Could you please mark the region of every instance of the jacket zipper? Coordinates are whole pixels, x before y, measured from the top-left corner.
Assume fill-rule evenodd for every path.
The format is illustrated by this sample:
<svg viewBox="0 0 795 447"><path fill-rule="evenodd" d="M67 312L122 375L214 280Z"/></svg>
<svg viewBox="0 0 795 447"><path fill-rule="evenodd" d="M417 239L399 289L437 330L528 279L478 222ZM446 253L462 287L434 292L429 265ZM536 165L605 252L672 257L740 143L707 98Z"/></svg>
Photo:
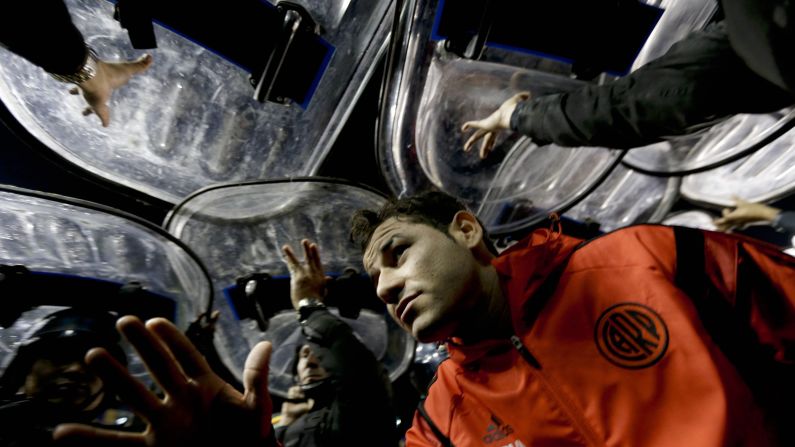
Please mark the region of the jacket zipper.
<svg viewBox="0 0 795 447"><path fill-rule="evenodd" d="M525 360L535 371L535 375L539 378L542 385L553 398L561 407L573 422L580 433L581 432L591 446L604 445L592 430L589 425L575 408L575 404L570 401L567 397L557 390L551 379L546 376L539 361L523 343L518 336L512 335L510 339L514 347Z"/></svg>

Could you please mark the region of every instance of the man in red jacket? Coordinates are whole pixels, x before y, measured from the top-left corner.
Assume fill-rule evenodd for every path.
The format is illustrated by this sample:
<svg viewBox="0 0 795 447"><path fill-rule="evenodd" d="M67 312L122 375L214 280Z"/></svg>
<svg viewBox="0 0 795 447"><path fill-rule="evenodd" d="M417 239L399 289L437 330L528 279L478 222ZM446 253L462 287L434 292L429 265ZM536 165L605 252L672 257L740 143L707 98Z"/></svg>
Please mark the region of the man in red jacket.
<svg viewBox="0 0 795 447"><path fill-rule="evenodd" d="M365 265L390 313L421 342L447 342L451 359L443 362L406 438L407 445L480 445L515 446L545 445L708 446L737 445L794 445L787 429L793 419L791 406L795 329L795 260L771 246L732 235L661 226L638 226L622 229L585 243L554 230L539 230L496 257L477 218L456 200L439 192L391 202L378 212L362 211L356 217L352 234L363 245Z"/></svg>
<svg viewBox="0 0 795 447"><path fill-rule="evenodd" d="M439 192L391 202L378 212L362 211L355 216L352 234L364 247L364 263L391 315L421 342L446 342L451 358L442 363L406 437L406 446L682 446L793 445L793 366L795 331L795 260L772 246L736 236L683 228L647 225L625 228L586 242L549 230L539 230L497 256L477 218L455 199ZM178 330L162 320L146 324L126 316L118 325L169 395L159 400L101 351L92 350L86 361L150 422L149 430L133 437L81 427L59 426L56 439L112 445L191 445L199 440L241 446L274 445L266 380L270 346L264 342L254 348L247 362L244 395L224 384Z"/></svg>

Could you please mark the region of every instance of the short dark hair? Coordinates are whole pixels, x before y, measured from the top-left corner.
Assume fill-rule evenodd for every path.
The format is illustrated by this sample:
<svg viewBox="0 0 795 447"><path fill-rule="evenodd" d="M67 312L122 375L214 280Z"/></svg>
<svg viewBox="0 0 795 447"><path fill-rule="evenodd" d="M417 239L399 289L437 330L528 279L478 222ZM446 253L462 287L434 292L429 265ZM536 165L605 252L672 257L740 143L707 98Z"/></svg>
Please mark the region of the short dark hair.
<svg viewBox="0 0 795 447"><path fill-rule="evenodd" d="M377 211L364 209L356 211L352 217L350 236L351 241L360 245L362 252L365 251L376 228L385 221L393 217L403 218L410 222L428 225L449 236L449 226L458 211L469 211L468 207L455 197L439 191L427 191L413 196L397 199L391 199ZM488 237L485 228L481 222L484 233L483 239L490 252L496 255L497 251Z"/></svg>

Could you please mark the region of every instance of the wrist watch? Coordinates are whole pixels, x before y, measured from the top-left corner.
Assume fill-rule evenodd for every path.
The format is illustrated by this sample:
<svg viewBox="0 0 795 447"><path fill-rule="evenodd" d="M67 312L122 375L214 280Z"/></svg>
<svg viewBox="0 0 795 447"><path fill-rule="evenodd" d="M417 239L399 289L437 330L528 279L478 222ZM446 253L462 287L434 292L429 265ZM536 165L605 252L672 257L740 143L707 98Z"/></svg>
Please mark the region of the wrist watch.
<svg viewBox="0 0 795 447"><path fill-rule="evenodd" d="M86 55L83 64L79 70L75 73L67 75L55 74L50 73L53 78L61 82L79 84L89 80L95 77L97 73L97 63L98 59L94 50L86 45Z"/></svg>
<svg viewBox="0 0 795 447"><path fill-rule="evenodd" d="M325 304L320 300L316 298L304 298L299 301L298 306L298 317L299 321L304 321L315 311L321 309L326 309Z"/></svg>

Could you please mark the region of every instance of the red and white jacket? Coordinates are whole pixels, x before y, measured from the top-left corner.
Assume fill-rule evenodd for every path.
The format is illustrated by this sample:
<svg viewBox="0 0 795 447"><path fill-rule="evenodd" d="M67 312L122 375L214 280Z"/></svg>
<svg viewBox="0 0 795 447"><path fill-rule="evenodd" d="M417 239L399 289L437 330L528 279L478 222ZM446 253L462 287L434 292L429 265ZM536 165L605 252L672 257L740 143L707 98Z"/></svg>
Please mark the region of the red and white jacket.
<svg viewBox="0 0 795 447"><path fill-rule="evenodd" d="M684 228L644 225L619 230L586 242L541 229L493 260L510 304L516 336L509 340L489 340L466 346L449 341L450 359L442 363L406 437L406 446L641 446L646 447L791 445L795 411L795 259L768 245L743 237Z"/></svg>

